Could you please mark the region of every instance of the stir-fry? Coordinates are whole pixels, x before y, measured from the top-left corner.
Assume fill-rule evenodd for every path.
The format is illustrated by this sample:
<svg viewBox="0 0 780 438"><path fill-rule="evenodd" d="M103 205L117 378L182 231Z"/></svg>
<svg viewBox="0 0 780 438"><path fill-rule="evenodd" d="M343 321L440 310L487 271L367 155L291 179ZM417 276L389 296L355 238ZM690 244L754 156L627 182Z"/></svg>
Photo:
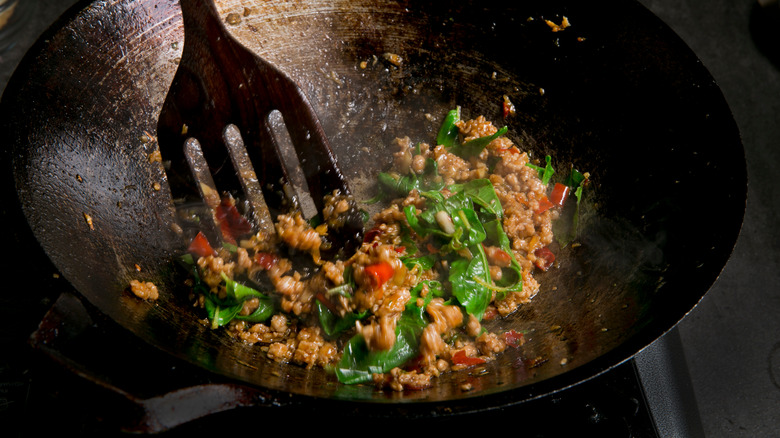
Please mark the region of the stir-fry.
<svg viewBox="0 0 780 438"><path fill-rule="evenodd" d="M250 229L231 196L225 196L216 213L228 244L215 249L201 232L192 241L184 259L192 274L192 297L210 328L223 329L245 343L258 345L273 360L332 370L339 381L346 384L369 383L398 390L428 388L439 374L488 362L507 348L520 348L524 341L522 332L488 332L483 326L484 321L508 316L538 293L539 285L532 274L537 270L547 271L554 265L553 224L565 203L579 203L588 176L573 169L565 181L554 183L550 157L535 163L506 136L507 128L498 128L481 116L462 121L459 108L448 113L433 144L413 141L407 137L395 139L392 169L377 175L378 196L365 202L382 204L381 210L368 220L363 244L348 258L329 260L319 254L328 232L328 222L305 221L299 212L280 215L275 222L279 244L270 244L266 236L247 233ZM335 192L326 199L331 220L346 210L349 200Z"/></svg>

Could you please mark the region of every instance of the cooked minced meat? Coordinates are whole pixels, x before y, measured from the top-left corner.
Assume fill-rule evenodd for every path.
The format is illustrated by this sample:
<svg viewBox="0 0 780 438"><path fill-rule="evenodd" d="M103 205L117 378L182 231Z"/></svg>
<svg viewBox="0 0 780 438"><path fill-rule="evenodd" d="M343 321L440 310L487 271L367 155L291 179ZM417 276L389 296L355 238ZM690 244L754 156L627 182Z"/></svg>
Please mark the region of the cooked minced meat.
<svg viewBox="0 0 780 438"><path fill-rule="evenodd" d="M133 294L139 298L145 300L155 300L159 298L159 294L157 286L151 282L143 282L136 280L130 280L130 287Z"/></svg>
<svg viewBox="0 0 780 438"><path fill-rule="evenodd" d="M215 251L199 236L190 247L199 275L195 287L197 307L208 313L212 326L224 325L229 333L247 344L258 344L271 360L310 367L319 366L334 369L343 383L371 383L396 390L428 388L441 373L477 365L493 359L510 345L516 347L523 344L484 329L483 319L509 315L540 291L532 272L541 267L548 269L550 257L544 252L553 240L552 223L559 216L560 205L549 205L547 181L542 181L540 167L482 115L470 120L459 120L459 111L451 126L442 126L439 145L400 136L392 145L392 168L378 179L384 206L372 217L362 245L347 259L326 260L321 258L329 230L339 227L355 204L352 199L336 191L327 195L321 224L310 223L298 212L280 215L275 223L280 245L272 248L264 235L231 236L237 247ZM373 355L381 352L390 356L381 369L371 363ZM472 292L483 298L472 301Z"/></svg>

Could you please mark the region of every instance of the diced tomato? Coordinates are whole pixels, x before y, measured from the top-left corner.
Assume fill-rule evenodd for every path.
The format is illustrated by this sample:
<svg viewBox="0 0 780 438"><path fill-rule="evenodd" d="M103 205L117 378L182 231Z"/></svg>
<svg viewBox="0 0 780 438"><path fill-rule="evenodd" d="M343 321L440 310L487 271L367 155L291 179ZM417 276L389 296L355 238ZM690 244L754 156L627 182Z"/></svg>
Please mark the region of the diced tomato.
<svg viewBox="0 0 780 438"><path fill-rule="evenodd" d="M533 252L537 258L535 262L534 261L535 265L544 271L546 271L551 267L555 260L555 254L547 247L542 247Z"/></svg>
<svg viewBox="0 0 780 438"><path fill-rule="evenodd" d="M270 270L279 261L279 257L276 254L264 252L257 252L255 255L255 262L259 265L266 270Z"/></svg>
<svg viewBox="0 0 780 438"><path fill-rule="evenodd" d="M552 203L557 206L562 207L568 196L570 188L566 185L561 183L556 183L554 186L549 198Z"/></svg>
<svg viewBox="0 0 780 438"><path fill-rule="evenodd" d="M394 268L387 262L380 262L365 267L365 274L369 277L373 289L380 289L384 284L386 282L394 276Z"/></svg>
<svg viewBox="0 0 780 438"><path fill-rule="evenodd" d="M217 208L215 214L220 226L224 238L231 243L235 243L237 238L251 231L251 224L246 218L242 216L235 205L234 201L229 196L225 196Z"/></svg>
<svg viewBox="0 0 780 438"><path fill-rule="evenodd" d="M203 232L198 232L191 242L188 248L188 252L196 255L199 257L204 257L210 255L214 255L217 253L210 244L207 238Z"/></svg>
<svg viewBox="0 0 780 438"><path fill-rule="evenodd" d="M471 357L467 356L464 350L460 350L455 353L452 357L452 362L456 365L460 365L471 366L480 364L485 363L485 360L479 357Z"/></svg>
<svg viewBox="0 0 780 438"><path fill-rule="evenodd" d="M513 330L504 333L504 340L506 344L512 347L517 347L521 346L524 342L524 337L523 333L519 333Z"/></svg>
<svg viewBox="0 0 780 438"><path fill-rule="evenodd" d="M537 210L536 209L536 213L540 214L554 207L555 205L551 202L547 196L543 196L539 201L539 206Z"/></svg>

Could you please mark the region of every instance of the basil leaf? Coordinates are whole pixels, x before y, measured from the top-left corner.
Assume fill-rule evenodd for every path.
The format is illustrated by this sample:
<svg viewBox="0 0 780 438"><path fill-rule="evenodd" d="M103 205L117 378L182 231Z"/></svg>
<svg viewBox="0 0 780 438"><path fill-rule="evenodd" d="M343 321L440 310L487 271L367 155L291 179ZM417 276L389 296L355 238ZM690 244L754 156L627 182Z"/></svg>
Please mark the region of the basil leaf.
<svg viewBox="0 0 780 438"><path fill-rule="evenodd" d="M573 168L568 178L566 179L565 184L570 187L574 189L579 188L582 183L586 178L582 173Z"/></svg>
<svg viewBox="0 0 780 438"><path fill-rule="evenodd" d="M474 139L471 140L461 145L455 145L450 148L450 152L461 157L466 158L480 154L487 146L490 143L508 131L508 127L504 126L495 133L491 135Z"/></svg>
<svg viewBox="0 0 780 438"><path fill-rule="evenodd" d="M208 287L204 284L202 280L196 263L193 256L189 254L182 255L179 259L180 264L185 268L192 277L194 281L193 292L200 294L206 294L210 293Z"/></svg>
<svg viewBox="0 0 780 438"><path fill-rule="evenodd" d="M585 176L574 168L571 172L565 183L565 184L572 188L576 201L573 207L566 205L561 216L553 225L554 234L557 240L562 247L566 246L576 238L578 231L580 208L583 190L583 184L586 180Z"/></svg>
<svg viewBox="0 0 780 438"><path fill-rule="evenodd" d="M485 223L484 226L487 233L487 239L509 254L511 258L510 266L502 269L502 276L501 281L497 282L495 291L502 295L509 291L521 291L523 282L522 275L522 268L516 258L512 250L510 241L503 228L500 221L496 219Z"/></svg>
<svg viewBox="0 0 780 438"><path fill-rule="evenodd" d="M212 294L207 294L205 301L205 307L208 317L211 322L211 328L214 329L226 325L241 311L243 304L239 303L228 306L221 305L215 300L213 298Z"/></svg>
<svg viewBox="0 0 780 438"><path fill-rule="evenodd" d="M436 139L437 145L443 145L446 147L450 147L454 145L457 140L458 134L459 133L456 124L460 119L460 107L457 108L448 112L440 128Z"/></svg>
<svg viewBox="0 0 780 438"><path fill-rule="evenodd" d="M438 235L446 238L447 234L442 231L436 222L433 211L429 209L423 210L418 216L416 208L412 205L409 205L404 208L404 212L409 226L419 237L424 238L430 235Z"/></svg>
<svg viewBox="0 0 780 438"><path fill-rule="evenodd" d="M438 163L434 159L429 157L430 158L426 158L426 163L423 172L420 177L420 190L426 191L435 190L441 190L444 186L444 180L440 175L438 171Z"/></svg>
<svg viewBox="0 0 780 438"><path fill-rule="evenodd" d="M449 186L450 191L457 193L462 193L476 204L481 206L486 211L500 218L503 217L503 208L492 184L489 179L477 179L461 184L454 184Z"/></svg>
<svg viewBox="0 0 780 438"><path fill-rule="evenodd" d="M380 172L378 175L378 181L381 191L386 195L392 197L400 197L405 196L412 190L419 186L416 175L412 174L408 176L394 176L393 174L385 172Z"/></svg>
<svg viewBox="0 0 780 438"><path fill-rule="evenodd" d="M209 292L205 293L206 301L206 309L210 319L214 328L225 325L233 319L239 319L257 323L265 321L275 312L276 308L274 299L252 288L235 281L231 279L222 272L222 277L226 284L226 298L221 300L216 296ZM258 306L252 314L248 315L238 315L243 307L243 302L252 298L258 298Z"/></svg>
<svg viewBox="0 0 780 438"><path fill-rule="evenodd" d="M460 209L451 213L453 225L455 226L455 232L450 240L449 247L455 250L459 250L477 245L484 241L486 233L482 224L476 212L472 209Z"/></svg>
<svg viewBox="0 0 780 438"><path fill-rule="evenodd" d="M416 243L414 239L410 236L409 231L406 227L402 227L401 241L401 245L405 248L405 253L409 256L416 254L419 250Z"/></svg>
<svg viewBox="0 0 780 438"><path fill-rule="evenodd" d="M252 288L229 278L223 273L223 279L226 283L227 296L231 297L235 300L242 301L253 297L262 298L267 298L267 296Z"/></svg>
<svg viewBox="0 0 780 438"><path fill-rule="evenodd" d="M371 382L373 373L385 373L394 368L402 365L419 354L419 341L418 337L421 332L420 327L407 317L403 316L399 319L396 329L396 338L392 348L385 351L370 351L367 346L362 335L358 334L352 337L345 346L341 359L336 367L336 374L340 383L354 384Z"/></svg>
<svg viewBox="0 0 780 438"><path fill-rule="evenodd" d="M323 329L328 336L332 336L354 327L356 321L363 319L368 315L369 311L364 311L360 313L351 312L340 318L328 309L323 303L315 299L318 318Z"/></svg>
<svg viewBox="0 0 780 438"><path fill-rule="evenodd" d="M379 172L377 179L379 184L380 190L384 196L393 197L406 197L412 190L429 191L437 191L444 187L444 181L438 172L438 164L433 158L427 158L423 173L419 175L412 173L403 176L385 172Z"/></svg>
<svg viewBox="0 0 780 438"><path fill-rule="evenodd" d="M275 311L275 307L273 302L269 298L267 302L261 300L259 306L249 315L236 315L235 318L239 320L243 320L248 322L257 323L263 322L269 319L273 315Z"/></svg>
<svg viewBox="0 0 780 438"><path fill-rule="evenodd" d="M481 320L492 298L492 291L488 286L492 284L488 265L484 251L480 244L471 248L473 256L471 260L459 259L452 261L448 277L451 284L453 294L469 314Z"/></svg>
<svg viewBox="0 0 780 438"><path fill-rule="evenodd" d="M439 281L431 280L426 280L419 283L413 288L410 291L411 298L407 303L404 315L420 327L424 328L429 322L426 316L425 310L426 306L430 303L433 298L443 296L443 286ZM420 294L427 286L428 292L425 297L421 297ZM418 305L418 300L422 298L422 305Z"/></svg>
<svg viewBox="0 0 780 438"><path fill-rule="evenodd" d="M326 291L327 296L335 295L339 295L350 298L353 291L353 287L348 284L342 284L342 285L331 288Z"/></svg>
<svg viewBox="0 0 780 438"><path fill-rule="evenodd" d="M435 263L436 259L435 255L429 254L429 255L417 257L400 257L405 266L410 270L418 266L420 272L425 271L432 269Z"/></svg>
<svg viewBox="0 0 780 438"><path fill-rule="evenodd" d="M551 156L547 155L545 158L546 163L544 167L538 166L531 163L527 163L526 165L538 171L538 172L543 184L547 185L555 172L551 164Z"/></svg>

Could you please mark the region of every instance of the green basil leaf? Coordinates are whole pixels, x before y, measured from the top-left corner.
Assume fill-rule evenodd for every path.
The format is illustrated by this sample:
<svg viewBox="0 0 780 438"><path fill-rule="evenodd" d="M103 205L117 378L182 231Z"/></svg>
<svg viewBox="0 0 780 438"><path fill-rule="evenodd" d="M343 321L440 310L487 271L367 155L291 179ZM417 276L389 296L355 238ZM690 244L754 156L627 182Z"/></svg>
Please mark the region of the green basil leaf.
<svg viewBox="0 0 780 438"><path fill-rule="evenodd" d="M240 303L228 306L224 306L215 301L212 294L207 294L205 301L205 307L208 317L211 322L211 328L214 329L221 327L229 323L241 310L244 304Z"/></svg>
<svg viewBox="0 0 780 438"><path fill-rule="evenodd" d="M407 196L412 190L429 191L437 191L444 187L444 181L438 172L438 164L433 158L427 158L423 173L419 175L412 172L406 175L399 175L387 172L379 172L377 179L382 196L394 198Z"/></svg>
<svg viewBox="0 0 780 438"><path fill-rule="evenodd" d="M492 291L488 286L492 284L487 261L481 245L477 245L471 249L474 256L471 260L457 259L451 263L448 277L452 287L452 293L468 313L481 320L492 298Z"/></svg>
<svg viewBox="0 0 780 438"><path fill-rule="evenodd" d="M570 174L567 178L565 182L566 185L574 189L578 188L586 178L582 173L573 168Z"/></svg>
<svg viewBox="0 0 780 438"><path fill-rule="evenodd" d="M405 248L405 252L408 256L412 256L416 254L419 250L416 243L414 239L410 236L408 228L404 227L403 226L401 236L401 245Z"/></svg>
<svg viewBox="0 0 780 438"><path fill-rule="evenodd" d="M578 233L580 210L580 205L582 200L583 188L583 182L587 179L584 175L575 169L573 169L566 180L565 184L572 188L577 202L572 206L565 205L560 217L553 225L554 234L561 247L565 247L575 239Z"/></svg>
<svg viewBox="0 0 780 438"><path fill-rule="evenodd" d="M453 235L449 245L453 250L459 250L477 245L484 241L486 233L482 224L476 212L472 209L461 209L453 212L452 217L452 221L456 231Z"/></svg>
<svg viewBox="0 0 780 438"><path fill-rule="evenodd" d="M502 296L509 291L518 291L522 290L522 268L517 260L511 247L511 243L503 228L500 220L496 219L484 223L487 234L487 240L500 248L509 254L511 258L510 266L502 269L502 278L500 282L497 282L495 290Z"/></svg>
<svg viewBox="0 0 780 438"><path fill-rule="evenodd" d="M423 172L420 176L420 189L424 191L441 190L444 186L444 180L440 175L438 171L438 164L434 159L429 157L430 158L426 158L426 164Z"/></svg>
<svg viewBox="0 0 780 438"><path fill-rule="evenodd" d="M462 193L467 197L471 199L473 203L479 205L488 212L500 218L503 217L503 208L492 184L489 179L477 179L461 184L450 185L449 188L452 192L458 193Z"/></svg>
<svg viewBox="0 0 780 438"><path fill-rule="evenodd" d="M405 266L410 270L417 267L420 272L425 271L432 269L436 261L436 257L431 254L423 256L417 257L400 257Z"/></svg>
<svg viewBox="0 0 780 438"><path fill-rule="evenodd" d="M504 126L495 133L491 135L474 139L471 140L461 145L455 145L450 148L450 152L461 157L466 158L478 155L487 147L487 145L508 131L508 127Z"/></svg>
<svg viewBox="0 0 780 438"><path fill-rule="evenodd" d="M538 171L538 172L543 184L547 185L555 172L551 164L551 156L547 155L545 158L546 165L543 167L538 166L531 163L527 163L526 165Z"/></svg>
<svg viewBox="0 0 780 438"><path fill-rule="evenodd" d="M377 177L380 189L384 195L391 197L396 197L405 196L413 187L417 183L409 178L404 179L400 175L396 175L386 172L380 172Z"/></svg>
<svg viewBox="0 0 780 438"><path fill-rule="evenodd" d="M436 139L437 145L443 145L446 147L450 147L454 145L457 140L458 134L459 133L456 124L460 119L460 107L457 108L448 112L440 128Z"/></svg>
<svg viewBox="0 0 780 438"><path fill-rule="evenodd" d="M358 313L351 312L340 318L328 309L323 303L316 299L316 308L320 325L328 336L333 336L355 326L355 322L365 318L369 312L365 311Z"/></svg>
<svg viewBox="0 0 780 438"><path fill-rule="evenodd" d="M417 235L423 238L433 234L445 237L447 236L439 227L435 220L433 211L429 209L424 210L418 216L416 208L412 205L409 205L404 208L404 212L409 226Z"/></svg>
<svg viewBox="0 0 780 438"><path fill-rule="evenodd" d="M351 384L366 383L371 382L373 373L385 373L394 368L402 365L419 354L419 335L421 331L415 323L402 316L399 321L396 328L396 339L392 348L386 351L370 351L367 346L362 335L358 334L352 337L345 346L341 359L336 367L336 374L340 383Z"/></svg>
<svg viewBox="0 0 780 438"><path fill-rule="evenodd" d="M226 285L226 295L225 299L221 300L212 293L205 294L207 306L211 303L212 307L211 311L207 308L207 312L209 312L209 318L212 322L212 326L221 326L227 323L234 318L256 323L265 321L275 312L276 308L275 302L273 298L258 291L250 287L231 279L222 272L222 277ZM238 315L243 307L243 302L252 298L258 298L258 306L252 314L248 315Z"/></svg>
<svg viewBox="0 0 780 438"><path fill-rule="evenodd" d="M236 315L235 318L239 320L243 320L248 322L257 323L263 322L269 319L275 312L276 308L273 302L270 298L266 301L261 301L259 306L249 315Z"/></svg>
<svg viewBox="0 0 780 438"><path fill-rule="evenodd" d="M405 317L409 318L410 323L414 323L423 329L429 322L426 316L425 308L431 301L434 297L442 297L444 293L441 282L433 280L426 280L420 282L413 288L410 291L411 298L407 303L404 313ZM422 305L418 305L418 301L421 297L420 294L425 287L429 290L425 297L422 297Z"/></svg>

